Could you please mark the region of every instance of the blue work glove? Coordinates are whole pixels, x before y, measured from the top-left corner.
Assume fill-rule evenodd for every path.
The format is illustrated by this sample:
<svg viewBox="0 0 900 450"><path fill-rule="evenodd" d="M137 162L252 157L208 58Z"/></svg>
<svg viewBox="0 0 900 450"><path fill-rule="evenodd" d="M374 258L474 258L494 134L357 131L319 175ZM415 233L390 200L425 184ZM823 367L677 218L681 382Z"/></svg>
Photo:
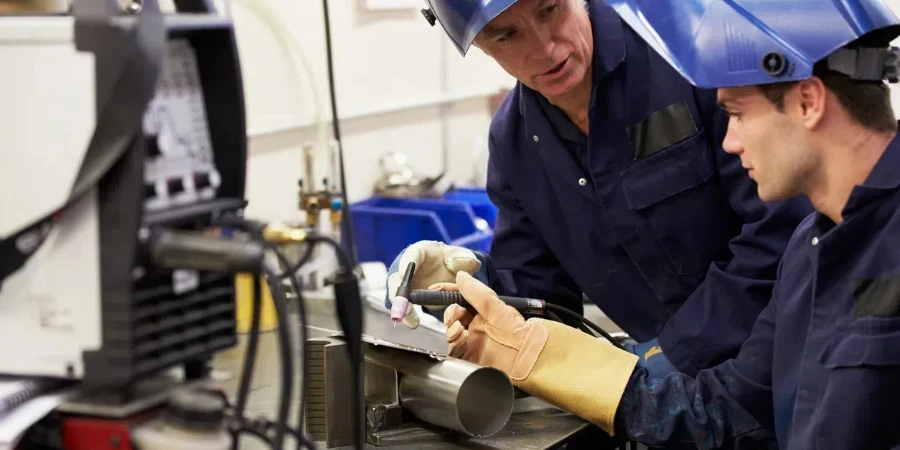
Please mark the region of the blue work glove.
<svg viewBox="0 0 900 450"><path fill-rule="evenodd" d="M411 284L411 289L428 289L438 283L455 283L457 271L465 271L483 282L487 282L486 270L482 260L486 255L478 255L471 250L457 246L449 245L439 241L419 241L409 246L396 257L388 271L385 307L392 310L392 318L403 322L408 328L415 329L419 324L418 314L405 298L398 298L396 308L394 302L398 288L410 262L416 262L416 268ZM442 309L422 309L442 321Z"/></svg>
<svg viewBox="0 0 900 450"><path fill-rule="evenodd" d="M679 372L664 354L659 344L657 338L643 343L635 344L625 344L625 349L639 357L638 365L647 369L648 373L653 376L663 376L669 373Z"/></svg>

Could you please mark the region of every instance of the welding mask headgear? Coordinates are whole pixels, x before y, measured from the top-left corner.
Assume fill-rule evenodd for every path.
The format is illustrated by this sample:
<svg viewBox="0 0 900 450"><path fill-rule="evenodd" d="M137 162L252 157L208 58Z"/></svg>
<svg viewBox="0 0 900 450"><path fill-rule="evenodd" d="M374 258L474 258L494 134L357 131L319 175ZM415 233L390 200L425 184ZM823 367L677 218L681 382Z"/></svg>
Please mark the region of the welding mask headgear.
<svg viewBox="0 0 900 450"><path fill-rule="evenodd" d="M897 82L900 50L887 47L888 43L900 34L900 21L881 0L845 0L838 2L814 0L608 0L622 18L632 28L691 84L703 88L714 88L744 86L809 79L817 62L827 65L827 69L842 73L856 80Z"/></svg>
<svg viewBox="0 0 900 450"><path fill-rule="evenodd" d="M422 13L432 26L439 22L461 55L465 56L476 36L484 26L516 2L518 0L425 0L429 8L422 9Z"/></svg>

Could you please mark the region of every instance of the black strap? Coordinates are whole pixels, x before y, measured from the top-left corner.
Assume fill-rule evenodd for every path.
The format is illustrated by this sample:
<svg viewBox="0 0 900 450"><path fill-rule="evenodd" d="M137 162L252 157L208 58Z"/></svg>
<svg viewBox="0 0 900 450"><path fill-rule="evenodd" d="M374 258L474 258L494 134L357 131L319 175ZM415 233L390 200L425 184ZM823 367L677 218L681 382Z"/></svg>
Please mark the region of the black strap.
<svg viewBox="0 0 900 450"><path fill-rule="evenodd" d="M832 53L827 60L827 65L829 69L843 74L855 80L878 82L885 80L891 83L897 83L900 79L900 49L895 47L887 48L862 48L841 48Z"/></svg>
<svg viewBox="0 0 900 450"><path fill-rule="evenodd" d="M94 188L131 146L135 139L141 138L143 134L142 125L143 114L155 93L158 79L164 62L167 34L163 16L156 0L144 0L136 25L129 30L124 47L121 69L98 111L96 125L83 161L67 200L48 214L8 237L0 241L0 283L23 266L44 241L55 223L70 205L74 204ZM97 18L105 21L112 18Z"/></svg>

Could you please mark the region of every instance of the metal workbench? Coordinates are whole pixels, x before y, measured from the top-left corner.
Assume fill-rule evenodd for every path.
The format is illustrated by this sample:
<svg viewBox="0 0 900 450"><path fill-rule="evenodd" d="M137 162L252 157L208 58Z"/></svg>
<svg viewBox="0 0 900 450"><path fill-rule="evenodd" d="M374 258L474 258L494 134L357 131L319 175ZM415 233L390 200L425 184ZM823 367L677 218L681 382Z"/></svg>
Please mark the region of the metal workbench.
<svg viewBox="0 0 900 450"><path fill-rule="evenodd" d="M391 449L442 450L468 449L489 450L525 449L532 450L555 448L562 442L587 427L587 423L578 417L555 408L537 399L529 398L517 399L511 419L502 431L488 439L461 439L455 442L420 443L408 445L392 445ZM277 337L275 331L261 334L254 376L246 413L248 417L265 416L273 420L279 404L280 376ZM403 326L394 327L388 315L367 305L365 309L365 334L402 344L442 353L446 351L446 343L444 334L425 329L410 330ZM241 339L238 346L227 352L218 355L214 363L214 376L217 384L233 395L237 391L245 349L245 339ZM307 299L306 304L311 337L322 337L334 334L339 328L332 299ZM266 448L252 436L241 439L240 448L253 450ZM292 424L296 424L299 395L294 395L290 417ZM295 371L295 386L300 386L299 358L295 357L297 364ZM293 347L299 356L297 333L295 329ZM293 449L295 445L293 440L288 440L286 447ZM291 324L297 324L297 315L291 315ZM368 449L382 449L386 447L367 445ZM320 449L326 449L325 443L316 443Z"/></svg>

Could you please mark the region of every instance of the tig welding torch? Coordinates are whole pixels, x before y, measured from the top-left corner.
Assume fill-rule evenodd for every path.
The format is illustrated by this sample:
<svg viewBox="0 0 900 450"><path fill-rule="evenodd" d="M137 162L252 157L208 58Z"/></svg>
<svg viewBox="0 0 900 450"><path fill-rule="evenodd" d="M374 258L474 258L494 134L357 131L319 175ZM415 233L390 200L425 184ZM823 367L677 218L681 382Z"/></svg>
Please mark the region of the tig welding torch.
<svg viewBox="0 0 900 450"><path fill-rule="evenodd" d="M415 304L428 307L444 308L452 304L458 304L473 313L477 313L474 307L470 305L460 292L448 291L420 290L411 290L409 297L409 302ZM542 315L546 312L548 304L544 300L528 298L507 296L498 296L499 299L523 314L531 314Z"/></svg>
<svg viewBox="0 0 900 450"><path fill-rule="evenodd" d="M582 316L566 308L548 302L542 299L508 296L497 296L501 301L515 309L522 314L527 314L543 316L562 322L558 316L563 316L578 324L580 329L592 335L585 325L598 333L617 347L623 348L620 343L599 326ZM478 313L460 292L417 289L411 289L411 280L415 270L415 262L410 262L407 268L396 295L404 301L426 307L445 308L452 304L458 304L469 311L474 315Z"/></svg>

